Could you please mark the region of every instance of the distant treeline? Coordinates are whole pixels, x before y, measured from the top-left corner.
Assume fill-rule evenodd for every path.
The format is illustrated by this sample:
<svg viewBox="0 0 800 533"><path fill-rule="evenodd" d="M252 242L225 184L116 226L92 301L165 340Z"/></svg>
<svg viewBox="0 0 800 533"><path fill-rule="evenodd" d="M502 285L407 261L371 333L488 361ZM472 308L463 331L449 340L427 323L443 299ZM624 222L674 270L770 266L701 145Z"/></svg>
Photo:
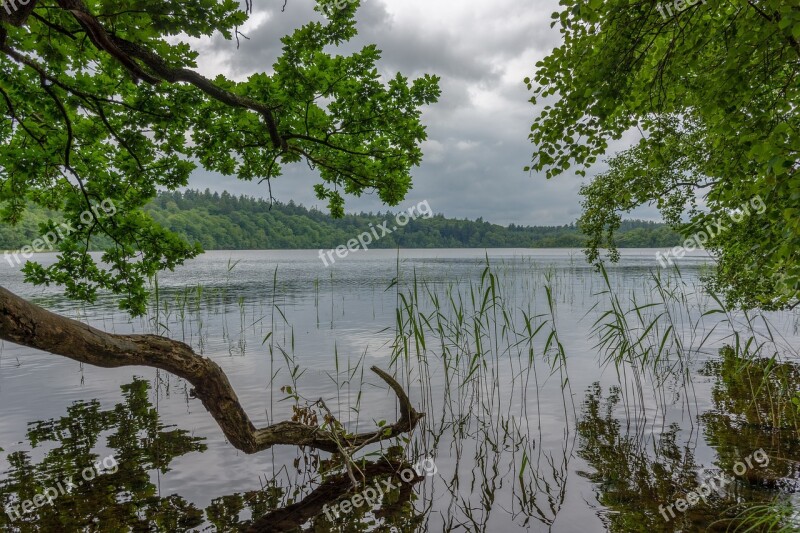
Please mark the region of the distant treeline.
<svg viewBox="0 0 800 533"><path fill-rule="evenodd" d="M183 192L162 192L145 208L156 221L192 243L199 243L205 250L286 249L332 249L368 230L371 223L377 226L388 220L392 223L396 212L360 213L334 219L324 212L293 203L271 203L262 199L212 192L189 191ZM405 227L372 243L371 248L579 248L584 246L586 239L574 224L559 226L520 226L513 224L505 227L484 221L480 218L475 221L452 219L437 215L431 218L412 219ZM669 247L681 244L678 235L665 225L646 221L633 220L623 222L618 235L618 246L623 247ZM16 227L0 226L0 249L18 249L39 236L38 224L54 214L34 208L28 212L22 223Z"/></svg>

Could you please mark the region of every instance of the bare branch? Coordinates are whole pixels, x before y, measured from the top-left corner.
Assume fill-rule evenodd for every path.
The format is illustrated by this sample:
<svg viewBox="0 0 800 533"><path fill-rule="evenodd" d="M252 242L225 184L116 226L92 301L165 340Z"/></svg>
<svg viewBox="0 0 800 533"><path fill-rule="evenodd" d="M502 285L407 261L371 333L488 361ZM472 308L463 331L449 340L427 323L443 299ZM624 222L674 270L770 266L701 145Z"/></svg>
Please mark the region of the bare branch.
<svg viewBox="0 0 800 533"><path fill-rule="evenodd" d="M285 421L260 429L255 427L241 405L226 375L213 360L198 355L186 344L156 335L115 335L104 332L77 321L60 316L28 302L0 286L0 339L44 351L103 368L115 368L129 366L144 366L162 369L186 380L194 386L194 393L216 421L232 445L245 453L252 454L279 444L305 446L333 453L339 452L341 445L355 449L366 443L389 439L413 430L423 414L416 412L404 390L390 375L376 367L371 367L394 391L400 403L401 417L395 424L375 431L353 435L339 434L297 422Z"/></svg>

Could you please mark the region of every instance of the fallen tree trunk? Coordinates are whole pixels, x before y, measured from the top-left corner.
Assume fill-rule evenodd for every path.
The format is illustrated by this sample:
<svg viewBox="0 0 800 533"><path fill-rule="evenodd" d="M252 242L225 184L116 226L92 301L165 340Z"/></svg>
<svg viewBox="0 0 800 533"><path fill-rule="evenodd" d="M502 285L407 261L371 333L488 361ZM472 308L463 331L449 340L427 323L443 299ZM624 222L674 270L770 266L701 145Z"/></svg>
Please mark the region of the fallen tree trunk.
<svg viewBox="0 0 800 533"><path fill-rule="evenodd" d="M393 425L371 432L353 435L337 434L322 428L291 421L285 421L260 429L255 427L241 405L226 375L214 361L197 354L186 344L156 335L117 335L104 332L80 322L57 315L27 301L0 286L0 339L24 346L63 356L86 364L106 368L130 366L143 366L161 369L186 380L194 387L194 393L216 421L231 444L245 453L252 454L278 444L305 446L333 453L394 437L412 431L423 415L414 410L408 397L396 380L376 367L371 367L394 391L400 402L401 418Z"/></svg>

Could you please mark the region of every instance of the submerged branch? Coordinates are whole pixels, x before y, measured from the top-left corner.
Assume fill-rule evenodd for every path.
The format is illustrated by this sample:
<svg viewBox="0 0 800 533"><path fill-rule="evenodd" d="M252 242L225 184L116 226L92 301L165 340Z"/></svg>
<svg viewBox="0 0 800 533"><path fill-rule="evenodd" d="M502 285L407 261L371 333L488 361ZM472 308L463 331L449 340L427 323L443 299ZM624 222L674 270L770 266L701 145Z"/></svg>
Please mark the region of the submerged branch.
<svg viewBox="0 0 800 533"><path fill-rule="evenodd" d="M186 380L194 386L194 393L216 421L231 444L238 449L250 455L278 444L305 446L333 453L340 452L339 443L346 443L347 447L359 447L369 443L387 439L412 431L423 414L416 412L402 387L387 373L376 367L371 367L394 391L400 403L401 418L394 424L376 431L352 435L335 434L325 429L291 421L285 421L260 429L255 427L241 405L234 390L222 369L211 359L198 355L186 344L156 335L120 335L106 333L80 322L58 315L26 301L0 286L0 339L65 357L98 367L113 368L128 366L143 366L161 369Z"/></svg>

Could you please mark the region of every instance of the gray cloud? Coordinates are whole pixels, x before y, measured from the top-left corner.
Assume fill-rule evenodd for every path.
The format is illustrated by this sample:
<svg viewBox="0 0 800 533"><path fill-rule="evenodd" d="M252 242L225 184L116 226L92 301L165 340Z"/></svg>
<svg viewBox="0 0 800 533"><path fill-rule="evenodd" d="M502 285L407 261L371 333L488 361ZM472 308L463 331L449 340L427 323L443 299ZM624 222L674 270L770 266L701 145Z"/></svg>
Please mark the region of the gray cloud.
<svg viewBox="0 0 800 533"><path fill-rule="evenodd" d="M451 217L480 218L502 224L564 224L572 222L580 215L579 178L566 175L548 182L542 175L529 175L523 171L534 149L527 138L536 110L528 101L530 95L521 80L534 72L534 65L560 43L558 28L550 28L550 14L558 9L557 1L500 0L490 3L439 0L434 4L424 0L364 0L357 16L359 36L338 52L348 53L374 42L383 52L380 69L387 76L399 71L412 78L428 72L441 76L443 93L440 103L425 110L423 117L429 133L423 164L413 172L415 186L401 206L427 199L435 211ZM239 45L221 40L198 43L212 58L200 67L207 74L222 72L240 79L258 70L268 72L281 51L280 38L311 20L321 20L310 0L290 0L282 13L283 0L272 0L256 5L250 28L243 29L249 38ZM272 183L274 197L323 208L310 189L317 179L304 165L296 165ZM267 187L197 171L189 186L266 197ZM348 199L347 211L386 210L372 193L359 198ZM635 214L649 219L658 213L645 209Z"/></svg>

